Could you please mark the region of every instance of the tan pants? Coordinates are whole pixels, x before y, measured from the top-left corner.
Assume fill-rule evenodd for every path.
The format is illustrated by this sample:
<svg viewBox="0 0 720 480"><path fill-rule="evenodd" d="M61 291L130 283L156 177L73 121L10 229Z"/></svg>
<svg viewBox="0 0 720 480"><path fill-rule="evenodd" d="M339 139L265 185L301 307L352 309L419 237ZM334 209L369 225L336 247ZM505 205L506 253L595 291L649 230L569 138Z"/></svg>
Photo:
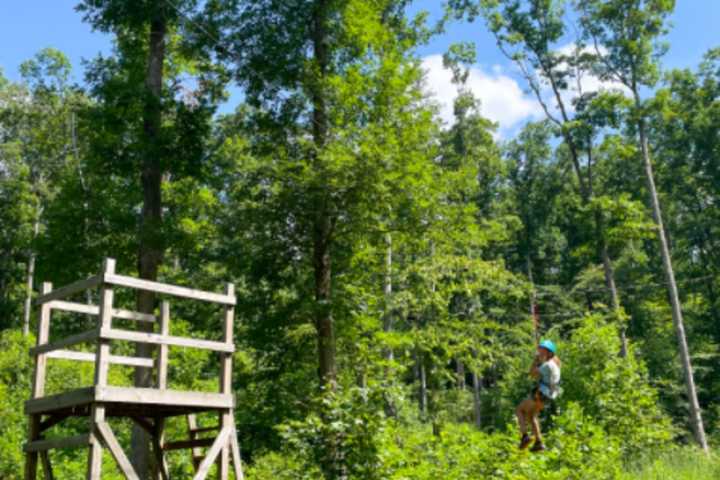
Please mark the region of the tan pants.
<svg viewBox="0 0 720 480"><path fill-rule="evenodd" d="M532 428L533 434L537 442L542 442L542 436L538 417L544 406L543 400L539 391L535 391L531 397L527 398L520 403L516 410L516 415L521 433L523 436L527 434L527 424L530 423Z"/></svg>

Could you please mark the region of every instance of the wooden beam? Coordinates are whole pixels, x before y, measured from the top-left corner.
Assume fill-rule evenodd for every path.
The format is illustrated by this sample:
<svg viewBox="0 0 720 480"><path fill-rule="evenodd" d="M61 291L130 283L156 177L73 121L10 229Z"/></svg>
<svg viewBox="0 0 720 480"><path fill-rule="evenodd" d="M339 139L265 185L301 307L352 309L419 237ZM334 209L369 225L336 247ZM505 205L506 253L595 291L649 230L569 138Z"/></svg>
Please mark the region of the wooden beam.
<svg viewBox="0 0 720 480"><path fill-rule="evenodd" d="M198 431L197 414L187 414L187 421L189 433L189 438L193 440L197 439L197 429ZM192 462L196 473L202 460L202 450L199 448L192 448L191 452Z"/></svg>
<svg viewBox="0 0 720 480"><path fill-rule="evenodd" d="M218 425L218 426L205 427L201 428L193 428L189 430L193 433L204 433L218 430L222 427Z"/></svg>
<svg viewBox="0 0 720 480"><path fill-rule="evenodd" d="M231 428L224 428L217 437L201 463L193 479L194 480L205 480L211 466L220 452L227 444L229 436L232 431ZM218 480L227 480L226 478Z"/></svg>
<svg viewBox="0 0 720 480"><path fill-rule="evenodd" d="M31 398L35 398L42 397L44 393L46 376L46 356L42 355L38 355L35 359L35 365ZM37 329L36 349L45 346L49 339L49 333L51 317L51 309L44 305L41 306ZM42 287L42 292L47 294L52 291L52 284L46 281Z"/></svg>
<svg viewBox="0 0 720 480"><path fill-rule="evenodd" d="M202 291L189 288L125 276L113 274L106 274L103 280L106 283L118 286L131 288L179 297L227 305L235 305L237 298L228 295Z"/></svg>
<svg viewBox="0 0 720 480"><path fill-rule="evenodd" d="M50 301L65 298L82 291L93 288L99 285L102 280L102 276L96 275L86 279L77 281L47 293L43 294L36 298L35 305L40 305Z"/></svg>
<svg viewBox="0 0 720 480"><path fill-rule="evenodd" d="M87 447L90 443L90 434L81 434L70 437L38 440L26 444L24 448L25 452L35 452L44 451L52 449L64 449L80 447Z"/></svg>
<svg viewBox="0 0 720 480"><path fill-rule="evenodd" d="M106 422L102 421L96 424L96 427L102 438L104 443L108 448L127 480L140 480L140 478L117 440L109 425Z"/></svg>
<svg viewBox="0 0 720 480"><path fill-rule="evenodd" d="M54 476L50 460L48 451L40 451L40 456L43 467L44 474L45 476L45 480L54 480Z"/></svg>
<svg viewBox="0 0 720 480"><path fill-rule="evenodd" d="M169 336L158 334L115 329L102 329L100 333L100 338L108 340L117 340L162 345L170 345L216 351L221 352L234 352L235 348L233 344L224 343L215 341L201 340L183 337Z"/></svg>
<svg viewBox="0 0 720 480"><path fill-rule="evenodd" d="M26 451L25 458L25 480L36 480L37 476L37 468L38 456L37 452L31 451ZM29 430L28 437L29 443L39 440L40 436L40 425L41 415L30 415L29 422Z"/></svg>
<svg viewBox="0 0 720 480"><path fill-rule="evenodd" d="M99 402L114 403L161 404L182 407L201 407L223 409L228 409L234 407L234 399L232 394L224 394L200 392L191 392L171 390L160 390L149 388L105 386L104 387L96 386L94 399Z"/></svg>
<svg viewBox="0 0 720 480"><path fill-rule="evenodd" d="M184 440L180 441L168 442L163 446L163 451L168 451L184 449L193 449L203 447L207 447L211 446L214 442L214 438L201 438L197 439Z"/></svg>
<svg viewBox="0 0 720 480"><path fill-rule="evenodd" d="M61 339L53 343L45 343L37 346L30 349L30 355L35 356L74 345L81 343L84 343L96 340L98 337L98 330L95 329L84 332Z"/></svg>
<svg viewBox="0 0 720 480"><path fill-rule="evenodd" d="M49 304L52 309L70 312L99 316L99 306L59 300L49 302ZM156 322L156 316L151 314L122 309L114 309L112 311L112 316L115 318L145 322Z"/></svg>
<svg viewBox="0 0 720 480"><path fill-rule="evenodd" d="M28 414L45 413L64 408L89 403L93 401L95 392L95 387L87 387L58 394L30 400L25 402L25 412Z"/></svg>
<svg viewBox="0 0 720 480"><path fill-rule="evenodd" d="M44 396L46 373L46 365L47 361L46 356L41 354L34 358L34 365L33 380L31 394L31 398L34 399ZM39 346L48 342L51 313L51 309L45 305L40 306L40 313L37 328L37 334L36 345ZM37 476L37 466L38 456L36 452L28 452L26 455L25 470L25 480L35 480ZM41 431L41 415L30 415L28 438L30 442L39 440ZM42 284L42 294L47 294L52 291L52 284L48 282Z"/></svg>
<svg viewBox="0 0 720 480"><path fill-rule="evenodd" d="M91 352L83 352L64 350L57 350L47 354L48 358L95 362L96 360L96 354ZM152 358L109 355L108 360L109 364L114 364L144 367L153 367L155 363Z"/></svg>
<svg viewBox="0 0 720 480"><path fill-rule="evenodd" d="M110 354L110 343L98 335L97 350L94 376L95 396L98 388L102 388L107 385L109 367L108 358ZM114 297L113 287L103 283L100 293L98 322L99 328L98 332L105 328L112 328L112 313ZM100 480L102 472L102 446L99 439L94 434L88 452L88 466L86 480ZM101 429L105 422L106 407L101 403L94 402L91 407L89 422L90 432L99 432L112 451L113 446L110 442L114 441L114 436L108 427L109 435ZM100 276L114 273L116 264L115 260L111 258L106 258ZM122 467L122 460L117 459L118 451L111 452L116 458L117 463ZM120 455L124 455L120 449Z"/></svg>
<svg viewBox="0 0 720 480"><path fill-rule="evenodd" d="M167 387L168 361L168 344L162 344L159 346L158 357L158 370L157 374L158 378L158 388L164 391ZM160 335L167 338L169 335L170 309L168 301L162 301L160 312Z"/></svg>
<svg viewBox="0 0 720 480"><path fill-rule="evenodd" d="M232 454L234 468L236 480L244 480L244 475L242 467L242 463L240 453L239 443L237 439L237 433L234 429L230 439Z"/></svg>
<svg viewBox="0 0 720 480"><path fill-rule="evenodd" d="M222 393L231 393L232 389L232 353L220 353L220 362L219 391ZM225 306L223 320L223 342L227 344L233 344L234 312L234 305ZM230 458L230 447L227 445L222 448L218 461L218 478L225 480L229 476ZM234 420L232 411L225 411L220 413L220 425L224 428L232 428L234 432ZM228 283L226 290L227 296L234 296L235 292L234 284Z"/></svg>
<svg viewBox="0 0 720 480"><path fill-rule="evenodd" d="M164 452L163 453L164 441L164 437L165 419L160 417L156 419L156 430L152 435L152 448L154 452L157 464L159 480L169 480L169 470Z"/></svg>

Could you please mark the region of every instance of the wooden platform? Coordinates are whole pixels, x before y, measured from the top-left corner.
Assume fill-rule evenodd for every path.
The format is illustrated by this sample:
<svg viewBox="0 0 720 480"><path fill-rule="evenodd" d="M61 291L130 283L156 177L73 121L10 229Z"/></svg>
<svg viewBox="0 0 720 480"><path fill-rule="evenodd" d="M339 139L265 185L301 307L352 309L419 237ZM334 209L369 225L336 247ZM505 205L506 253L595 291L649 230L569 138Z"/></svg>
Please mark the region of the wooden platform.
<svg viewBox="0 0 720 480"><path fill-rule="evenodd" d="M119 442L108 419L112 417L129 419L149 436L157 479L170 480L166 451L189 449L195 472L192 480L204 480L215 464L218 480L229 480L231 459L235 480L242 480L243 476L237 432L234 423L235 400L232 389L233 328L235 297L233 284L228 284L224 294L116 275L114 259L107 259L99 275L53 290L52 284L45 283L36 304L40 306L37 330L37 345L29 350L35 361L31 399L25 402L25 412L29 418L28 440L24 447L26 453L25 480L36 480L41 466L45 480L54 480L50 451L55 449L86 448L88 456L87 480L100 480L102 476L102 450L109 451L126 480L139 480L146 474L138 470L125 452L129 448ZM115 288L142 290L164 297L187 299L218 304L221 310L221 340L171 336L170 331L170 303L166 298L159 302L159 312L137 312L117 307L114 303ZM219 356L218 393L168 390L169 357L171 347L211 350ZM45 395L47 364L55 359L94 363L94 381L92 386ZM54 310L97 317L97 322L89 330L49 342L51 318ZM110 386L108 373L111 363L145 369L144 374L151 374L152 378L141 387ZM116 341L153 345L155 357L111 355L111 344ZM86 417L87 432L64 438L53 437L51 428L73 417ZM165 439L165 424L168 417L187 416L188 438ZM99 306L73 302L70 297L98 288ZM114 318L144 323L143 331L113 328ZM199 427L196 414L209 411L218 423L212 427ZM90 345L91 349L71 350L81 344ZM215 433L214 438L200 437L201 433Z"/></svg>
<svg viewBox="0 0 720 480"><path fill-rule="evenodd" d="M25 401L25 414L54 414L70 411L79 412L84 407L89 408L94 403L102 404L106 409L106 414L112 416L135 415L139 412L148 417L161 417L192 414L207 411L222 410L234 408L234 396L230 394L196 392L108 386L97 386L73 390L53 395Z"/></svg>

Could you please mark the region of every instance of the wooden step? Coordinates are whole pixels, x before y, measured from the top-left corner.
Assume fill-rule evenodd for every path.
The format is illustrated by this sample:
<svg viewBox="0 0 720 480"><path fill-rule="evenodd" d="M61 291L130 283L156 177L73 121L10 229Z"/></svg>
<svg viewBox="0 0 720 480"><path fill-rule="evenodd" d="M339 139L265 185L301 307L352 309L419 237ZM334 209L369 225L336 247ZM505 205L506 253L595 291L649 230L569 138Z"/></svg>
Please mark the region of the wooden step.
<svg viewBox="0 0 720 480"><path fill-rule="evenodd" d="M195 434L209 432L216 431L220 429L221 428L218 424L218 426L205 427L197 428L190 429L191 434Z"/></svg>
<svg viewBox="0 0 720 480"><path fill-rule="evenodd" d="M163 446L163 450L169 451L172 450L184 449L202 447L207 447L213 444L214 438L209 438L205 439L194 439L178 441L170 442L166 442Z"/></svg>
<svg viewBox="0 0 720 480"><path fill-rule="evenodd" d="M42 439L27 443L24 448L26 452L31 452L46 451L52 449L61 449L83 447L90 445L91 434L81 434L75 436L62 438Z"/></svg>

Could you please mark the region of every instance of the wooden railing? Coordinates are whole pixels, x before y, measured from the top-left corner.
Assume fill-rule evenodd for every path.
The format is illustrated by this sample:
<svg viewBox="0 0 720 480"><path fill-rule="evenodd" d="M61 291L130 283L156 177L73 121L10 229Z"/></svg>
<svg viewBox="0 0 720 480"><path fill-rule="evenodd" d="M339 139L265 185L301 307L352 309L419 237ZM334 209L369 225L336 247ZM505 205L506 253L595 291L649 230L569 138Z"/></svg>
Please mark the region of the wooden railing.
<svg viewBox="0 0 720 480"><path fill-rule="evenodd" d="M115 274L115 259L106 259L100 274L54 290L51 283L44 283L41 294L35 302L39 307L37 343L29 352L35 357L35 370L33 378L32 399L26 403L26 410L30 417L29 440L25 447L27 454L25 479L36 479L38 457L41 458L46 478L52 478L48 449L89 446L87 479L98 480L101 476L103 444L109 449L127 479L139 478L106 420L109 414L128 416L152 435L153 448L158 457L162 478L169 478L163 451L185 447L210 446L207 453L196 465L195 479L204 480L212 463L217 459L219 479L227 480L231 453L237 478L242 479L240 453L233 420L234 399L231 392L234 306L236 302L233 284L228 284L225 293L214 293ZM221 341L170 335L170 304L166 299L161 301L158 315L117 308L114 304L114 292L117 287L154 292L159 295L220 304L223 309ZM195 348L219 352L219 393L192 392L168 390L168 359L170 346ZM164 414L161 409L166 407L187 408L189 414L198 411L216 411L220 417L217 436L211 443L206 439L198 439L192 434L203 429L191 431L190 440L165 444L163 434L165 415L175 414L176 410ZM93 386L45 397L47 359L60 359L95 362ZM94 329L49 342L52 312L56 310L89 315L97 318ZM139 368L156 368L156 385L152 388L127 388L108 385L108 372L111 363ZM43 432L66 417L76 415L74 406L87 404L92 407L79 413L90 417L90 433L65 438L45 439ZM156 359L134 356L111 355L110 348L112 340L158 345ZM113 318L158 325L156 332L134 331L113 327ZM69 301L70 297L87 290L100 289L99 305L90 305ZM137 415L137 404L158 406L152 421ZM67 349L82 343L94 343L94 351L80 351ZM194 416L188 415L189 422L194 422ZM42 415L50 415L44 421ZM193 462L199 459L193 454ZM129 410L118 410L128 406Z"/></svg>
<svg viewBox="0 0 720 480"><path fill-rule="evenodd" d="M109 364L149 368L157 367L157 389L167 389L168 347L175 346L194 348L220 352L220 393L230 393L230 377L231 359L234 348L232 335L235 299L233 284L228 284L225 294L209 292L115 274L115 259L106 259L101 273L54 290L51 283L43 283L41 295L34 301L40 308L36 346L29 351L36 359L32 398L42 397L44 393L47 359L63 359L96 363L94 385L107 385L107 373ZM113 305L115 287L121 287L149 291L162 295L222 304L224 308L222 341L191 338L170 335L170 303L166 300L160 302L160 316L118 308ZM54 310L84 314L97 317L97 328L49 342L49 334L52 314ZM110 343L114 340L159 345L157 359L110 354ZM113 318L146 323L159 323L157 334L114 328L112 324ZM91 305L67 301L69 297L84 291L100 287L100 305ZM95 352L74 351L67 348L83 343L95 343Z"/></svg>

